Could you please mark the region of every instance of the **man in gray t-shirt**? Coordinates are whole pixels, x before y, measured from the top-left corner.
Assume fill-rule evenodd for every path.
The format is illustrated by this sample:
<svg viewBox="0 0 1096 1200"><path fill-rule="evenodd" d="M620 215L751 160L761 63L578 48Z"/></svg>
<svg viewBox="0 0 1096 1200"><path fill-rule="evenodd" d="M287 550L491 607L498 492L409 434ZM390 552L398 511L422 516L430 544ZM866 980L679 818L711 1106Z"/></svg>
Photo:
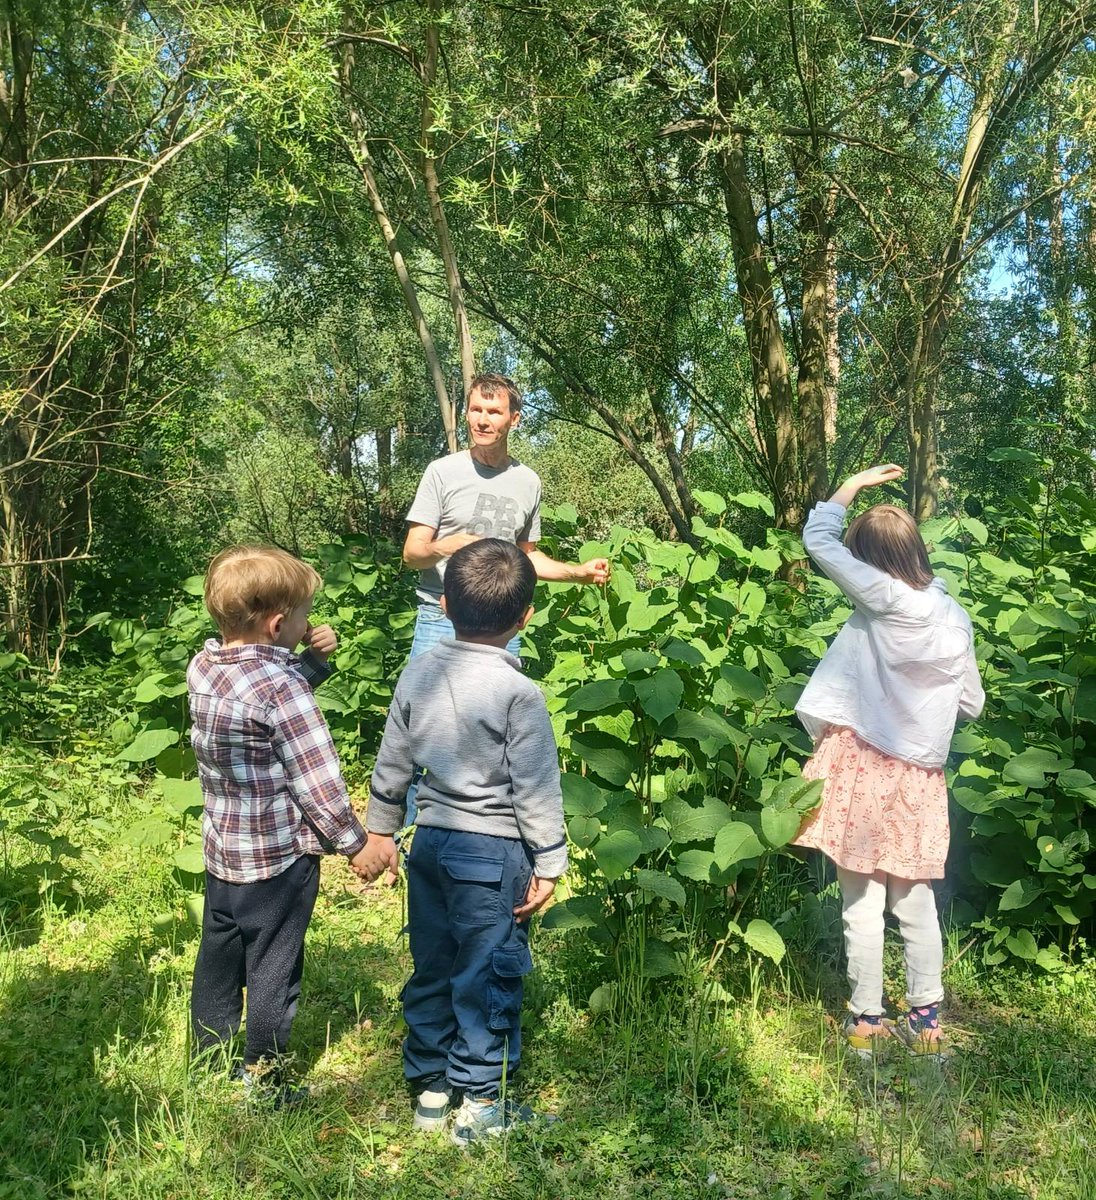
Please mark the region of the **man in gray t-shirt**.
<svg viewBox="0 0 1096 1200"><path fill-rule="evenodd" d="M558 562L536 548L540 535L540 480L533 471L509 456L508 434L520 421L522 398L514 382L501 375L478 375L470 385L466 415L471 448L434 461L426 470L406 519L409 525L403 551L404 562L421 573L417 592L420 602L411 654L413 658L455 633L439 605L446 560L460 548L484 536L515 542L528 556L540 580L601 584L609 580L609 560L599 557L580 564ZM507 648L516 655L520 646L516 636Z"/></svg>

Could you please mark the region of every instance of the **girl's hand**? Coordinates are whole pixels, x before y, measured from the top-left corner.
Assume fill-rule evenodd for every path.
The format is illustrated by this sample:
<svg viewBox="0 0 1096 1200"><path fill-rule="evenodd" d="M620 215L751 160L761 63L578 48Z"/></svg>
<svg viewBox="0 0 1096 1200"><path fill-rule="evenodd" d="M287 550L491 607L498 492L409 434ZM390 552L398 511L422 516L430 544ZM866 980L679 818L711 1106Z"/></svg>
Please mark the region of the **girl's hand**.
<svg viewBox="0 0 1096 1200"><path fill-rule="evenodd" d="M880 485L897 480L905 473L903 467L893 463L871 467L851 477L847 483L855 486L858 490L867 487Z"/></svg>
<svg viewBox="0 0 1096 1200"><path fill-rule="evenodd" d="M831 503L838 504L846 508L850 507L860 490L867 487L877 486L897 480L905 473L903 468L896 464L887 464L870 468L849 477L830 499Z"/></svg>

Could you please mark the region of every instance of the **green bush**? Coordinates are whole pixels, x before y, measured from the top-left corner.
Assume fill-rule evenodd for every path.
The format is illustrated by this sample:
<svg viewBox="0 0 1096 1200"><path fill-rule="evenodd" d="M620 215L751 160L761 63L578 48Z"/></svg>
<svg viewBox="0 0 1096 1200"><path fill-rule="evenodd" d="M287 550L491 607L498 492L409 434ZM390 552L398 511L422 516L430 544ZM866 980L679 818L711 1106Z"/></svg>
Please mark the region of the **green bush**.
<svg viewBox="0 0 1096 1200"><path fill-rule="evenodd" d="M544 688L560 745L574 891L549 913L544 924L582 937L621 974L626 963L648 977L682 971L700 946L709 954L745 948L779 962L787 925L757 904L774 855L782 854L820 791L799 774L810 743L792 715L801 687L850 610L836 587L814 575L799 589L780 576L803 552L794 536L769 530L763 544L748 546L730 527L732 517L744 528L768 510L765 498L749 492L729 500L701 492L705 518L694 521L697 549L617 526L604 542L576 545L577 514L568 506L547 514L547 547L565 558L610 555L615 571L606 589L542 584L526 644L527 667ZM950 880L953 920L979 932L988 962L1014 956L1053 969L1076 936L1092 927L1096 880L1093 839L1096 804L1096 653L1091 630L1096 577L1096 503L1074 488L1057 489L1048 466L1021 450L994 453L1031 468L1027 490L1000 509L927 523L933 566L972 615L989 700L983 720L958 731L947 771L954 801ZM186 731L185 664L212 629L201 605L201 579L194 577L160 627L100 616L115 655L96 676L102 730L88 735L108 770L146 785L148 816L122 836L138 845L175 841L181 886L196 888L197 793ZM318 693L352 780L369 768L414 628L413 582L393 545L354 538L320 548L324 584L315 614L340 632L336 676ZM64 674L52 702L62 706ZM26 832L45 836L37 819Z"/></svg>

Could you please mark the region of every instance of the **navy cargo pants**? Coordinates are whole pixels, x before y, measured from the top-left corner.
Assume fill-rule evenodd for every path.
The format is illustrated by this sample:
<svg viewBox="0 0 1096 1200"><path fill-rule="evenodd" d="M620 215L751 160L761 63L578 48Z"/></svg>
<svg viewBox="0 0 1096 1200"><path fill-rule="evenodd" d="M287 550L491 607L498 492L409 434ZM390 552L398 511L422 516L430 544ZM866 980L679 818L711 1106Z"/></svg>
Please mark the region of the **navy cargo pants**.
<svg viewBox="0 0 1096 1200"><path fill-rule="evenodd" d="M403 992L404 1017L409 1030L404 1043L404 1073L415 1092L447 1085L476 1098L497 1097L503 1077L511 1078L519 1065L521 1045L520 1015L524 977L531 969L527 926L516 923L512 910L525 896L532 873L530 857L520 840L421 826L415 832L407 865L410 947L415 969Z"/></svg>

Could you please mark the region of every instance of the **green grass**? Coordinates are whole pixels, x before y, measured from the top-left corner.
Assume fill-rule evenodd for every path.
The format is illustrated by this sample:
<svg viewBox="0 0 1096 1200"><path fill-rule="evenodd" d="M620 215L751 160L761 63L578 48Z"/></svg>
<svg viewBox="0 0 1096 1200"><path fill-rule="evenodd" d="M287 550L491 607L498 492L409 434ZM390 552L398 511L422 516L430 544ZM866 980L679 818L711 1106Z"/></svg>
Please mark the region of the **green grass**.
<svg viewBox="0 0 1096 1200"><path fill-rule="evenodd" d="M85 897L34 904L24 891L27 863L12 860L0 887L0 1200L53 1196L340 1200L349 1197L735 1198L1084 1198L1096 1195L1096 968L1090 960L1059 976L1036 978L983 970L969 952L950 970L951 1018L960 1052L945 1073L895 1052L867 1070L843 1052L835 1031L841 991L829 948L791 961L784 972L733 962L722 980L732 999L703 1004L696 982L649 986L643 1008L615 1024L591 1018L584 1001L599 977L585 947L548 935L537 936L527 1006L523 1096L564 1118L558 1125L523 1131L465 1154L443 1139L413 1137L400 1068L399 990L408 967L399 894L360 889L342 864L330 861L307 948L305 991L295 1033L299 1067L315 1090L307 1109L277 1115L246 1109L226 1079L187 1067L186 1025L190 974L197 942L165 852L112 846L106 829L97 853L76 864ZM140 813L139 801L117 795L119 824ZM179 917L173 928L152 921L167 909Z"/></svg>

